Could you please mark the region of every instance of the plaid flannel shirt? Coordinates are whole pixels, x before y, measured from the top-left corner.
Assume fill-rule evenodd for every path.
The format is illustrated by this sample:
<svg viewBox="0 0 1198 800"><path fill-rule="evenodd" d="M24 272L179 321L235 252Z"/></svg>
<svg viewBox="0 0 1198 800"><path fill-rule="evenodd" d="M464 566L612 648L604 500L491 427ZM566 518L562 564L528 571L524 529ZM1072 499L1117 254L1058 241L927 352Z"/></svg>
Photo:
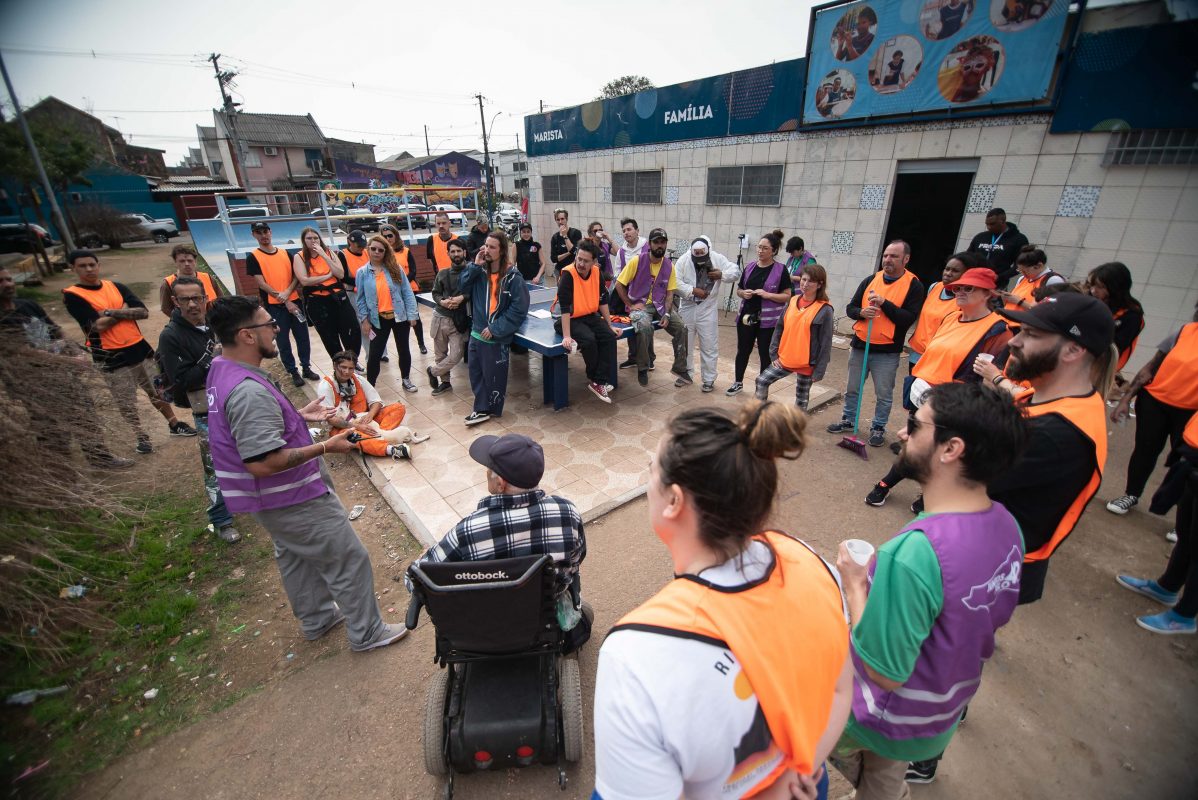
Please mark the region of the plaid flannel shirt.
<svg viewBox="0 0 1198 800"><path fill-rule="evenodd" d="M556 564L559 596L568 589L586 553L584 528L580 513L571 501L536 490L512 495L490 495L480 500L477 510L463 519L421 558L421 562L475 561L548 554Z"/></svg>

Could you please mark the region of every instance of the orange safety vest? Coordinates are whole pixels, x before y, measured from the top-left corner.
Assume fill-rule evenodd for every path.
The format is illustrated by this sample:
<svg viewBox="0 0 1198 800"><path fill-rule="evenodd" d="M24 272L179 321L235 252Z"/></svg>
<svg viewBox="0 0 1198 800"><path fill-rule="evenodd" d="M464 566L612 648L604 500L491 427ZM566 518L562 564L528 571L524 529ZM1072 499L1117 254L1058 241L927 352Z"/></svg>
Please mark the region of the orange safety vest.
<svg viewBox="0 0 1198 800"><path fill-rule="evenodd" d="M1168 405L1184 409L1198 409L1198 322L1191 322L1182 327L1175 345L1164 358L1153 379L1145 388L1158 400Z"/></svg>
<svg viewBox="0 0 1198 800"><path fill-rule="evenodd" d="M829 305L826 301L816 300L806 306L801 306L802 295L797 295L788 303L784 318L782 335L778 350L778 357L784 367L790 371L808 375L813 374L813 366L811 362L811 325L823 307Z"/></svg>
<svg viewBox="0 0 1198 800"><path fill-rule="evenodd" d="M599 271L593 266L587 279L581 278L573 265L566 267L561 271L570 273L573 283L573 310L570 318L577 318L598 312L600 295L599 286Z"/></svg>
<svg viewBox="0 0 1198 800"><path fill-rule="evenodd" d="M120 309L126 304L120 291L112 281L102 280L100 289L92 290L76 285L66 287L61 291L83 298L100 316L105 309ZM114 351L133 346L144 340L136 320L121 320L103 331L99 332L101 347L104 351Z"/></svg>
<svg viewBox="0 0 1198 800"><path fill-rule="evenodd" d="M347 249L341 251L346 261L348 274L355 277L358 269L369 262L369 256L365 249L362 253L356 255Z"/></svg>
<svg viewBox="0 0 1198 800"><path fill-rule="evenodd" d="M936 331L922 356L910 373L933 386L951 382L965 359L978 345L1000 319L997 314L992 311L984 317L970 322L961 321L961 312L948 316Z"/></svg>
<svg viewBox="0 0 1198 800"><path fill-rule="evenodd" d="M1140 325L1140 330L1127 348L1120 352L1118 361L1116 367L1116 371L1120 370L1124 367L1131 356L1134 353L1138 343L1139 332L1142 332L1145 326L1145 321L1143 316L1141 316ZM1124 308L1114 314L1114 318L1118 320L1126 314L1128 309Z"/></svg>
<svg viewBox="0 0 1198 800"><path fill-rule="evenodd" d="M217 299L218 296L211 278L207 273L197 271L196 277L203 285L206 297L209 303ZM165 281L168 287L172 288L175 281L178 276L176 272L166 276Z"/></svg>
<svg viewBox="0 0 1198 800"><path fill-rule="evenodd" d="M1034 305L1034 291L1056 273L1047 268L1039 277L1030 280L1022 276L1010 292L1021 300ZM1017 310L1021 308L1019 302L1008 302L1005 306L1005 310Z"/></svg>
<svg viewBox="0 0 1198 800"><path fill-rule="evenodd" d="M311 295L320 296L327 296L339 290L339 280L331 272L331 267L323 256L319 255L311 259L308 270L309 277L317 277L327 275L327 279L316 285L305 287Z"/></svg>
<svg viewBox="0 0 1198 800"><path fill-rule="evenodd" d="M1183 441L1191 447L1198 448L1198 411L1191 418L1183 430Z"/></svg>
<svg viewBox="0 0 1198 800"><path fill-rule="evenodd" d="M277 248L273 254L266 253L257 247L254 252L258 263L261 268L263 280L276 292L286 289L295 279L291 258L283 248ZM281 302L272 295L268 295L268 304L277 304ZM298 291L293 291L288 299L290 302L299 298Z"/></svg>
<svg viewBox="0 0 1198 800"><path fill-rule="evenodd" d="M1025 406L1028 417L1033 418L1055 414L1076 428L1094 444L1094 474L1062 518L1049 541L1036 550L1025 555L1025 562L1047 560L1073 530L1089 502L1096 493L1101 482L1107 454L1108 444L1105 407L1102 396L1096 391L1084 397L1065 397L1037 404L1030 403Z"/></svg>
<svg viewBox="0 0 1198 800"><path fill-rule="evenodd" d="M906 298L910 285L915 279L914 273L908 270L897 280L888 283L884 279L885 271L879 270L863 293L863 304L867 303L870 290L897 305L901 306ZM873 320L872 334L869 343L885 345L893 344L896 329L893 321L880 312ZM869 319L860 319L852 326L860 341L866 341Z"/></svg>
<svg viewBox="0 0 1198 800"><path fill-rule="evenodd" d="M448 244L456 239L452 236L448 241L442 241L439 234L435 234L431 237L433 244L433 253L435 269L438 271L451 267L452 263L448 253Z"/></svg>
<svg viewBox="0 0 1198 800"><path fill-rule="evenodd" d="M755 694L775 744L784 756L782 762L744 795L750 796L769 786L787 767L808 775L814 770L815 748L828 722L835 687L848 653L849 640L840 591L826 564L807 545L782 533L771 531L753 537L770 547L776 560L765 579L738 590L718 589L693 576L678 576L650 599L620 620L611 633L625 628L708 642L731 651L749 685L737 687L738 696Z"/></svg>
<svg viewBox="0 0 1198 800"><path fill-rule="evenodd" d="M350 411L356 415L368 412L368 405L365 398L362 386L355 374L352 378L356 390L353 396L349 400L349 405ZM332 378L325 376L324 379L333 389L333 396L335 402L340 399L339 390L336 383Z"/></svg>
<svg viewBox="0 0 1198 800"><path fill-rule="evenodd" d="M947 300L940 298L943 282L936 282L929 290L913 333L908 343L912 350L918 354L922 354L938 328L946 317L959 309L955 301L955 297L951 293Z"/></svg>
<svg viewBox="0 0 1198 800"><path fill-rule="evenodd" d="M419 293L420 288L417 282L413 277L409 266L411 247L405 247L402 252L398 251L394 253L397 262L403 268L404 272L409 278L409 285L414 293Z"/></svg>

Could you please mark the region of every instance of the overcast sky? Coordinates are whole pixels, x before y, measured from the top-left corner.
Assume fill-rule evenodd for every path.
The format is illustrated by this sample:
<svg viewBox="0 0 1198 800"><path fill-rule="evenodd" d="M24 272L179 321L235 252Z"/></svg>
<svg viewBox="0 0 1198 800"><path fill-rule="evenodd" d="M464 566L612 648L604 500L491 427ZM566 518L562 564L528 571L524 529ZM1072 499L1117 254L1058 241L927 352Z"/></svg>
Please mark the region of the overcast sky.
<svg viewBox="0 0 1198 800"><path fill-rule="evenodd" d="M602 2L416 2L354 4L310 1L206 0L186 3L134 0L0 0L0 47L23 108L51 95L88 111L122 132L130 143L165 149L167 165L175 165L196 141L195 125L212 125L211 110L222 102L208 54L222 53L221 68L239 71L233 98L248 112L312 114L326 136L373 143L379 160L401 151L425 153L424 125L433 153L482 147L476 94L482 92L487 120L494 150L524 146L523 117L545 103L547 108L575 105L594 98L604 83L623 74L642 74L660 86L804 56L811 5L810 0L757 0L740 6L708 0L606 0Z"/></svg>

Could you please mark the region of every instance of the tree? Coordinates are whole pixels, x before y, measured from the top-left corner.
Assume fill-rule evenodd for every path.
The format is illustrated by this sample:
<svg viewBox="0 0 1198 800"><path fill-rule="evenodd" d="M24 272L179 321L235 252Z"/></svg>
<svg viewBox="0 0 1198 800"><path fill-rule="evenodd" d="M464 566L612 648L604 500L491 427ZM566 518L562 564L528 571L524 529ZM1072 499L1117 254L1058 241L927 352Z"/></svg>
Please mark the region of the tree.
<svg viewBox="0 0 1198 800"><path fill-rule="evenodd" d="M32 120L30 129L51 185L60 194L72 183L91 185L82 174L96 162L94 143L74 131L55 126L43 120ZM41 190L36 169L21 131L16 121L0 125L0 162L3 166L4 175L18 181L27 195L32 196L34 186ZM35 212L43 227L47 227L39 206L35 206ZM63 210L69 224L73 229L75 225L64 203Z"/></svg>
<svg viewBox="0 0 1198 800"><path fill-rule="evenodd" d="M635 75L626 75L613 80L603 86L600 94L595 100L602 100L615 98L654 88L652 81L646 77Z"/></svg>

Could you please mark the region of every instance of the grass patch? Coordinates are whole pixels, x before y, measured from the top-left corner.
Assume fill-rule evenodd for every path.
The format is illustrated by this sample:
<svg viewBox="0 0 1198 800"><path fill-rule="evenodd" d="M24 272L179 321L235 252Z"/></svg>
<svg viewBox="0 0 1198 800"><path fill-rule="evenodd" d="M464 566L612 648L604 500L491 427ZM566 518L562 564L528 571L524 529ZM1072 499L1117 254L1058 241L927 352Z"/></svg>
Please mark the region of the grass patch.
<svg viewBox="0 0 1198 800"><path fill-rule="evenodd" d="M61 299L61 293L52 292L30 286L18 285L14 296L33 301L43 305Z"/></svg>
<svg viewBox="0 0 1198 800"><path fill-rule="evenodd" d="M37 627L26 624L16 631L7 623L0 645L0 686L5 696L22 690L68 686L67 693L39 699L31 706L4 706L0 714L0 773L6 786L27 768L50 761L46 768L18 784L22 796L61 797L82 777L124 752L132 742L167 732L244 694L227 688L213 657L234 626L231 618L246 595L244 567L260 561L257 547L230 548L209 534L199 497L180 493L142 497L145 513L114 518L85 514L78 522L65 524L52 513L0 511L0 543L54 529L63 545L38 565L48 571L28 576L29 588L49 604L72 603L109 623L60 628L61 649L56 657L36 648ZM75 583L88 588L84 598L59 600L59 590ZM151 688L159 691L152 701L143 696Z"/></svg>

